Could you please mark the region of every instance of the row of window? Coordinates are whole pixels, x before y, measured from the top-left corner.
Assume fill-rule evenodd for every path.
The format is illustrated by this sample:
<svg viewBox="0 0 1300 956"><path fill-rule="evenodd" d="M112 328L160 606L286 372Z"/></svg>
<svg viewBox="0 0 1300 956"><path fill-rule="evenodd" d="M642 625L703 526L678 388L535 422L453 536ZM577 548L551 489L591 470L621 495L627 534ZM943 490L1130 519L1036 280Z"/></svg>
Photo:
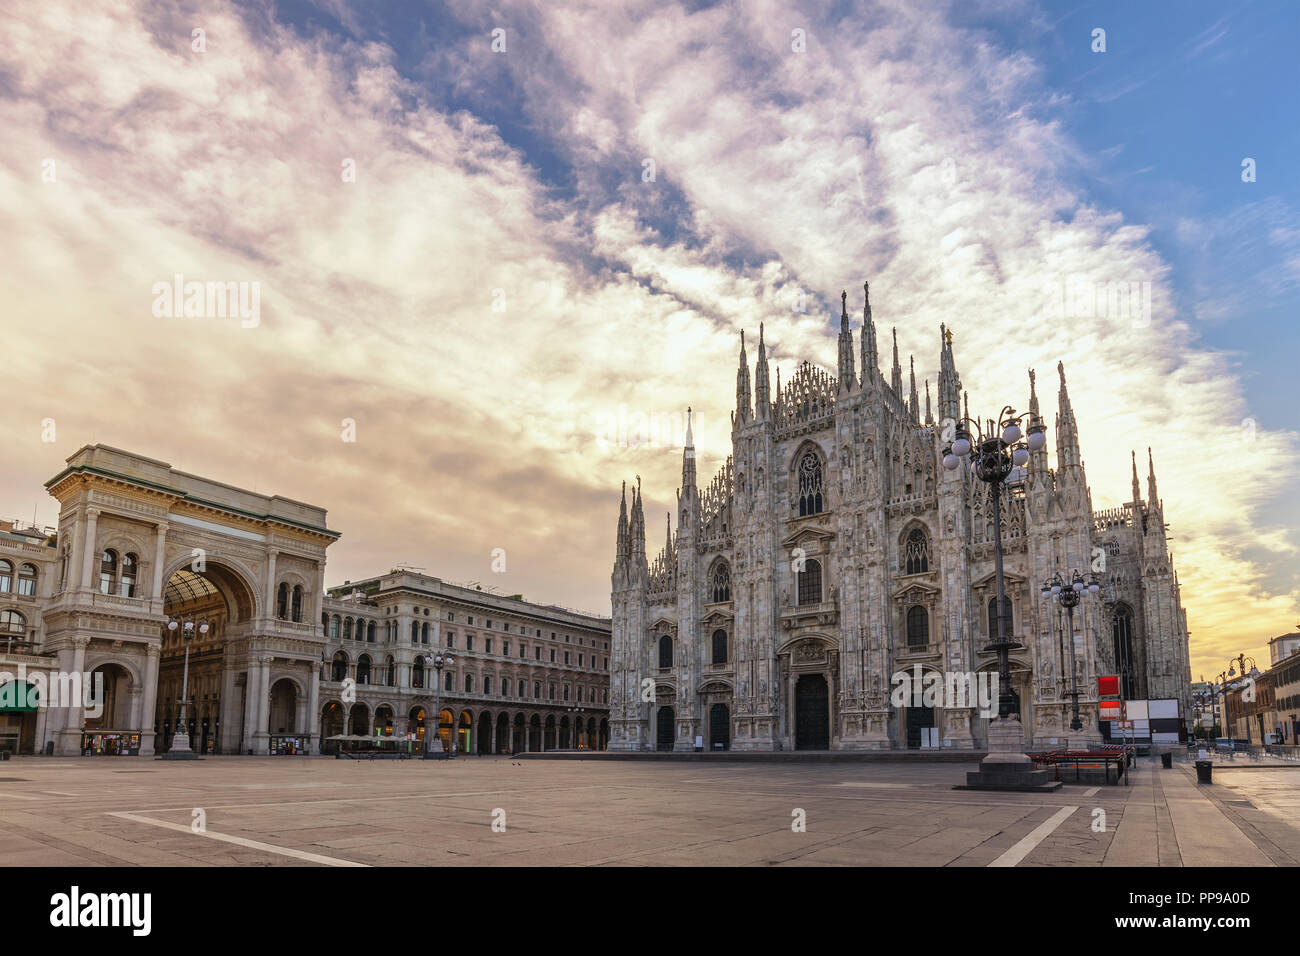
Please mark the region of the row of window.
<svg viewBox="0 0 1300 956"><path fill-rule="evenodd" d="M901 569L906 575L924 573L929 570L929 538L921 528L914 528L907 537L900 560ZM820 604L822 588L822 567L817 559L804 559L802 570L796 570L798 605ZM713 567L708 584L708 595L711 603L725 603L731 600L729 567L725 561L718 560Z"/></svg>
<svg viewBox="0 0 1300 956"><path fill-rule="evenodd" d="M375 642L376 622L335 615L322 614L322 622L330 638ZM428 645L430 641L430 622L411 621L410 643ZM596 667L597 655L577 652L577 667ZM448 631L444 637L445 646L454 649L458 645L455 631ZM396 637L397 622L385 622L385 635L390 641ZM487 636L484 640L484 653L494 654L494 638ZM475 651L475 636L466 634L464 650ZM503 638L501 654L508 657L511 653L511 641ZM563 663L568 666L573 665L573 651L563 650ZM559 663L556 648L549 648L549 663ZM520 659L527 658L527 645L521 641L518 646ZM542 661L542 647L534 645L535 660ZM600 666L607 669L607 657Z"/></svg>
<svg viewBox="0 0 1300 956"><path fill-rule="evenodd" d="M711 637L711 664L720 665L728 663L728 636L725 630L719 629L714 631ZM673 658L674 654L673 641L670 635L662 635L658 641L659 669L669 669L673 667Z"/></svg>
<svg viewBox="0 0 1300 956"><path fill-rule="evenodd" d="M370 659L364 654L356 663L356 683L363 685L377 683L396 687L396 662L389 658L384 679L376 682ZM331 662L330 678L336 682L347 679L349 663L345 654L338 652ZM427 671L423 658L417 658L412 667L412 688L424 688ZM549 683L549 699L569 701L571 689L569 685ZM596 689L577 685L576 690L576 702L595 702ZM455 692L457 683L455 672L447 671L443 676L443 691ZM512 679L502 677L498 686L500 696L511 696L515 686ZM464 693L475 693L475 674L467 672L464 676ZM494 694L494 680L492 675L484 675L482 694L490 696ZM527 698L527 681L520 679L517 683L517 698ZM532 681L533 699L542 699L542 682ZM608 703L608 689L603 689L604 702Z"/></svg>
<svg viewBox="0 0 1300 956"><path fill-rule="evenodd" d="M16 593L20 595L34 596L36 592L37 568L29 563L23 563L18 569ZM0 559L0 593L8 593L14 591L14 565L7 560Z"/></svg>
<svg viewBox="0 0 1300 956"><path fill-rule="evenodd" d="M912 648L922 648L930 643L930 611L921 605L914 605L907 609L907 647ZM720 630L712 632L712 664L727 663L727 632ZM672 669L672 637L668 635L659 636L659 670ZM991 638L997 636L997 597L988 599L988 633ZM1013 633L1013 619L1011 615L1011 597L1002 599L1002 611L1006 619L1006 633ZM801 597L800 604L805 604Z"/></svg>

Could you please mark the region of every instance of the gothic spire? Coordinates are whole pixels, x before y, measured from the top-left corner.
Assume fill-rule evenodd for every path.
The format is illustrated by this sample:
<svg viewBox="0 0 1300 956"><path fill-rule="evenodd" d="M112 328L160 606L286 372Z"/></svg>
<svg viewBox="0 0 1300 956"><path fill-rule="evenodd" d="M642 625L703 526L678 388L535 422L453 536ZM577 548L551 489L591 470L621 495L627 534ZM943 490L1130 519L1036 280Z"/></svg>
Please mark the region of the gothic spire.
<svg viewBox="0 0 1300 956"><path fill-rule="evenodd" d="M901 367L899 358L896 327L892 327L893 339L893 363L891 375L891 386L898 397L902 399L902 386Z"/></svg>
<svg viewBox="0 0 1300 956"><path fill-rule="evenodd" d="M934 424L931 405L931 397L928 377L925 381L925 423L928 427Z"/></svg>
<svg viewBox="0 0 1300 956"><path fill-rule="evenodd" d="M909 399L909 408L913 421L919 423L919 403L915 377L914 356L909 356L909 363L910 390Z"/></svg>
<svg viewBox="0 0 1300 956"><path fill-rule="evenodd" d="M842 290L842 304L841 323L839 337L839 389L841 393L850 391L856 386L852 336L847 313L847 292Z"/></svg>
<svg viewBox="0 0 1300 956"><path fill-rule="evenodd" d="M1132 468L1132 499L1135 505L1141 501L1140 485L1136 468L1136 454L1135 450L1131 450Z"/></svg>
<svg viewBox="0 0 1300 956"><path fill-rule="evenodd" d="M696 475L695 448L693 442L692 417L692 409L688 407L685 436L682 471L682 485L683 493L696 488Z"/></svg>
<svg viewBox="0 0 1300 956"><path fill-rule="evenodd" d="M869 381L875 381L879 374L876 338L876 332L869 300L869 283L864 281L864 304L862 338L861 380L864 385Z"/></svg>
<svg viewBox="0 0 1300 956"><path fill-rule="evenodd" d="M941 421L950 420L956 421L960 416L958 399L961 392L961 383L956 370L952 349L952 333L941 323L941 356L939 382L939 413Z"/></svg>
<svg viewBox="0 0 1300 956"><path fill-rule="evenodd" d="M626 492L626 482L624 480L618 521L616 553L616 566L626 560L630 552L630 548Z"/></svg>
<svg viewBox="0 0 1300 956"><path fill-rule="evenodd" d="M751 418L750 385L750 376L744 342L744 331L741 330L741 344L737 377L737 390L736 421L741 422L747 421Z"/></svg>
<svg viewBox="0 0 1300 956"><path fill-rule="evenodd" d="M640 565L645 563L645 526L642 497L640 489L640 476L637 475L637 486L634 491L630 523L631 553L634 559L639 559Z"/></svg>
<svg viewBox="0 0 1300 956"><path fill-rule="evenodd" d="M756 369L755 392L755 420L764 421L769 417L770 407L770 381L764 341L764 325L760 322L760 339Z"/></svg>
<svg viewBox="0 0 1300 956"><path fill-rule="evenodd" d="M1029 369L1030 393L1029 404L1030 420L1027 425L1031 425L1035 422L1041 422L1039 398L1036 393L1036 373L1034 369ZM1030 470L1032 475L1046 474L1047 468L1047 452L1045 443L1042 449L1030 452L1031 466Z"/></svg>
<svg viewBox="0 0 1300 956"><path fill-rule="evenodd" d="M1076 421L1068 394L1063 363L1058 361L1058 371L1060 378L1060 387L1058 399L1058 412L1056 428L1058 469L1068 466L1078 466L1080 462L1080 455Z"/></svg>

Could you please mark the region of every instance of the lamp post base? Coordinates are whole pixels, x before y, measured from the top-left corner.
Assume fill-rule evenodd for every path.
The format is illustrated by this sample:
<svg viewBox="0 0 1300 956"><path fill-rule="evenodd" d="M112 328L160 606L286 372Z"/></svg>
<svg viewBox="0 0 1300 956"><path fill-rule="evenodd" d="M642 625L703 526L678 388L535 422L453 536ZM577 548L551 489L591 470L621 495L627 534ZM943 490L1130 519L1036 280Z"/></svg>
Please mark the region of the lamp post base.
<svg viewBox="0 0 1300 956"><path fill-rule="evenodd" d="M188 734L178 734L174 736L171 748L165 753L156 757L155 759L166 760L199 760L203 759L190 748Z"/></svg>
<svg viewBox="0 0 1300 956"><path fill-rule="evenodd" d="M989 722L988 752L977 771L967 772L966 785L958 785L953 789L1019 792L1052 792L1061 788L1062 782L1053 779L1048 771L1035 769L1032 761L1023 751L1023 729L1017 717L1003 717Z"/></svg>
<svg viewBox="0 0 1300 956"><path fill-rule="evenodd" d="M447 755L443 750L440 738L435 737L431 744L430 748L424 751L422 759L445 759Z"/></svg>

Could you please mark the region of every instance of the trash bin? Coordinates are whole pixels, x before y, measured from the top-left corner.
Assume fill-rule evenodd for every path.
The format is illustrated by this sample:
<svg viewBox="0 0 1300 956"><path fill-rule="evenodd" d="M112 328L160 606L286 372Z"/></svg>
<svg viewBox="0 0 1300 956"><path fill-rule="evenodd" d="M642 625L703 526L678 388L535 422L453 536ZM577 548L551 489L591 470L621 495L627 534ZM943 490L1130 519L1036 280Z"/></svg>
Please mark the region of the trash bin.
<svg viewBox="0 0 1300 956"><path fill-rule="evenodd" d="M1162 769L1172 769L1172 752L1166 751L1161 754Z"/></svg>
<svg viewBox="0 0 1300 956"><path fill-rule="evenodd" d="M1195 763L1198 784L1212 784L1211 774L1213 765L1211 761L1207 760L1197 760Z"/></svg>

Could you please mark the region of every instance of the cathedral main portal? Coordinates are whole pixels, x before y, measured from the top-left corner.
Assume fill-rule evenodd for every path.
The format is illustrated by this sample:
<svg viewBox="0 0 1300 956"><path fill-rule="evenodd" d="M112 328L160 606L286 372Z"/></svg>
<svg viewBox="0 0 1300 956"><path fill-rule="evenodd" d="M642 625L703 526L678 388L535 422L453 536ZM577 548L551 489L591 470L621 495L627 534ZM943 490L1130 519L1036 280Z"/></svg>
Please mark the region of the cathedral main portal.
<svg viewBox="0 0 1300 956"><path fill-rule="evenodd" d="M795 747L800 750L828 750L830 742L828 692L825 676L821 674L805 674L798 677L795 689Z"/></svg>

